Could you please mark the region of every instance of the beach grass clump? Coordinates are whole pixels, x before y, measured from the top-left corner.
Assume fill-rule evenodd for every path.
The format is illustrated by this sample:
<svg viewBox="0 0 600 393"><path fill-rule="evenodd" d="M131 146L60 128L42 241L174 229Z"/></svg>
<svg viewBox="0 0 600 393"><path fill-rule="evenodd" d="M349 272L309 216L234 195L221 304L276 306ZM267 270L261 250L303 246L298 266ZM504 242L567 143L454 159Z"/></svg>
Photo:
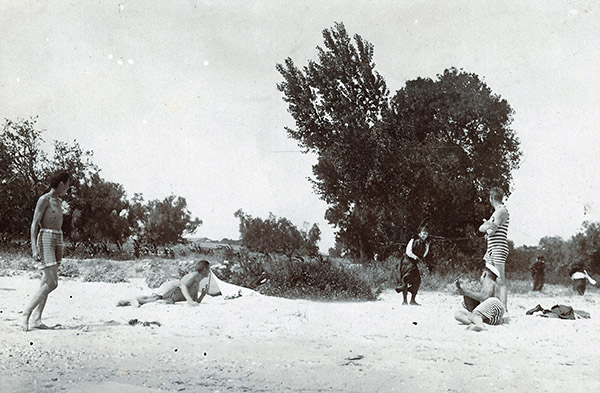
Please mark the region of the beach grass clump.
<svg viewBox="0 0 600 393"><path fill-rule="evenodd" d="M85 272L83 275L83 281L86 282L121 283L129 281L127 271L117 264L104 260L96 260L88 265Z"/></svg>
<svg viewBox="0 0 600 393"><path fill-rule="evenodd" d="M81 273L79 266L76 260L70 259L65 259L59 264L58 269L58 275L62 277L66 277L73 278L79 277Z"/></svg>
<svg viewBox="0 0 600 393"><path fill-rule="evenodd" d="M382 269L375 266L367 266L359 264L340 263L326 258L303 259L299 258L277 257L270 260L265 268L266 274L266 280L258 289L262 294L291 298L300 298L320 300L375 300L385 286L386 276Z"/></svg>

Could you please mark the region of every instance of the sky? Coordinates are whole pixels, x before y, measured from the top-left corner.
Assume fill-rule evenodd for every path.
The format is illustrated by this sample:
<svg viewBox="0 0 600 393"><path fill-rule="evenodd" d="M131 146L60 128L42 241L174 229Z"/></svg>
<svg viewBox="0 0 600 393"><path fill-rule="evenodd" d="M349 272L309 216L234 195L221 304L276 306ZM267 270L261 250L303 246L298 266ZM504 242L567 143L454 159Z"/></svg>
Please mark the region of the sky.
<svg viewBox="0 0 600 393"><path fill-rule="evenodd" d="M171 194L186 197L190 212L204 222L194 236L239 239L239 221L232 215L239 209L255 217L286 217L299 227L317 222L322 231L321 250L325 252L334 245L334 229L323 218L327 205L316 196L309 181L316 158L302 153L296 142L288 137L284 128L295 125L276 86L283 79L274 67L289 57L300 67L317 58L316 46L323 46L322 31L342 21L350 35L359 34L374 45L376 70L384 77L392 94L411 79L435 76L451 66L478 74L496 94L507 100L515 112L512 126L521 142L523 157L506 203L511 215L509 238L517 245L536 245L543 236L572 237L586 220L600 222L600 3L596 1L376 1L129 1L0 1L0 117L15 120L36 115L46 141L78 142L84 150L91 150L105 180L122 183L129 197L141 192L146 200L162 199Z"/></svg>

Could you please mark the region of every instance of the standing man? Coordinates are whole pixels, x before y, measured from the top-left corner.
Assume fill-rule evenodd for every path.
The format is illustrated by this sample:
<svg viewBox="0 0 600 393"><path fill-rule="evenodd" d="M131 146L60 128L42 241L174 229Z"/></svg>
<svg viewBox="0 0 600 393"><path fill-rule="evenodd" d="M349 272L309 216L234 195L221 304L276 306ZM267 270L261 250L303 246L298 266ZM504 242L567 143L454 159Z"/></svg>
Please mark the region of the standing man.
<svg viewBox="0 0 600 393"><path fill-rule="evenodd" d="M541 291L544 284L545 274L545 261L543 256L538 256L536 260L532 265L530 269L531 271L533 282L533 291Z"/></svg>
<svg viewBox="0 0 600 393"><path fill-rule="evenodd" d="M23 313L23 330L28 332L30 325L30 318L33 314L32 328L43 329L49 329L42 321L42 315L48 296L58 285L58 265L62 259L63 251L63 243L62 228L63 218L61 197L67 192L70 186L70 175L65 171L57 171L50 179L51 190L40 197L36 205L30 232L33 258L42 272L41 284L39 289Z"/></svg>
<svg viewBox="0 0 600 393"><path fill-rule="evenodd" d="M483 222L479 228L479 231L485 233L487 240L487 250L483 260L491 264L498 269L499 273L498 282L500 298L504 306L505 311L508 311L507 302L507 291L505 275L505 263L509 253L507 237L509 222L509 212L503 203L504 193L501 188L495 187L490 190L489 202L495 209L493 215L488 219L483 219Z"/></svg>

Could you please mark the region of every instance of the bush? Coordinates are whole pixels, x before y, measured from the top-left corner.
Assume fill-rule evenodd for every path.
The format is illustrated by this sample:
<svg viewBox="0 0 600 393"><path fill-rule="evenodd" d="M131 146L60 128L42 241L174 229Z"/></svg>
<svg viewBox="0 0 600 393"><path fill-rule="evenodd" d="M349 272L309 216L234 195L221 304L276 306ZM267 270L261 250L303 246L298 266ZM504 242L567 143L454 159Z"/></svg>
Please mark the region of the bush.
<svg viewBox="0 0 600 393"><path fill-rule="evenodd" d="M326 259L313 259L305 261L299 258L294 259L279 257L271 261L266 271L267 279L265 283L259 287L260 292L268 295L292 298L303 298L325 300L375 300L384 287L388 275L382 273L378 267L367 267L356 264L339 263Z"/></svg>
<svg viewBox="0 0 600 393"><path fill-rule="evenodd" d="M121 268L110 262L104 261L99 261L90 266L89 270L84 274L83 279L84 282L97 282L116 283L127 282L127 275L124 269Z"/></svg>
<svg viewBox="0 0 600 393"><path fill-rule="evenodd" d="M59 276L66 277L74 278L80 276L80 270L78 265L76 261L71 259L66 259L59 264L58 273Z"/></svg>

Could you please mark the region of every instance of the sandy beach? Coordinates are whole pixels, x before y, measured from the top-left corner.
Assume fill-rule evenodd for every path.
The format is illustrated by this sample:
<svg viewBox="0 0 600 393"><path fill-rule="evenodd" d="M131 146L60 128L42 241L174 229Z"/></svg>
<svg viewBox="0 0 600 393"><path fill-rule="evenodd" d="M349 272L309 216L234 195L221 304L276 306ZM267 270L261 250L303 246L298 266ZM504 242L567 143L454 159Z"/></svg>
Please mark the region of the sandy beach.
<svg viewBox="0 0 600 393"><path fill-rule="evenodd" d="M453 313L460 305L460 298L450 290L420 293L421 307L401 306L401 296L392 291L384 292L376 302L323 302L283 299L259 295L236 298L208 297L198 307L152 303L139 308L116 307L117 300L151 292L140 277L121 284L87 283L77 279L60 279L59 287L49 298L45 312L45 324L62 326L54 330L22 332L20 328L21 310L40 282L26 274L0 278L0 379L3 392L178 392L483 392L566 392L600 391L599 369L600 333L600 292L592 288L583 298L566 291L558 297L549 285L539 294L513 295L510 299L509 323L476 334L453 321ZM539 304L548 309L556 304L565 304L591 313L591 319L563 320L524 315L526 311ZM160 324L130 325L132 319Z"/></svg>

